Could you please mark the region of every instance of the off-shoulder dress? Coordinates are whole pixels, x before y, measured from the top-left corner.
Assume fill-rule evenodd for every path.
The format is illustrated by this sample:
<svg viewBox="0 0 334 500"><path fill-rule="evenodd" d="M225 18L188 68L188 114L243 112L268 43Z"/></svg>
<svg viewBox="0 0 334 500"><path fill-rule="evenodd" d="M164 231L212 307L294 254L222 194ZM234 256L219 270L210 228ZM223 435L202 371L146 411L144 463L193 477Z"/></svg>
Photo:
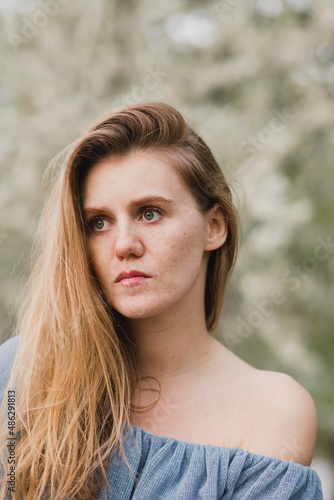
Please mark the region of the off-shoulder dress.
<svg viewBox="0 0 334 500"><path fill-rule="evenodd" d="M293 462L256 454L240 448L232 448L207 444L196 444L156 434L132 425L124 429L126 455L137 479L135 481L128 468L117 451L110 456L108 475L108 486L105 491L105 500L245 500L323 500L323 495L320 480L317 474L312 468ZM17 335L0 345L0 403L4 396L4 392L8 382L19 338ZM103 500L102 491L97 500Z"/></svg>

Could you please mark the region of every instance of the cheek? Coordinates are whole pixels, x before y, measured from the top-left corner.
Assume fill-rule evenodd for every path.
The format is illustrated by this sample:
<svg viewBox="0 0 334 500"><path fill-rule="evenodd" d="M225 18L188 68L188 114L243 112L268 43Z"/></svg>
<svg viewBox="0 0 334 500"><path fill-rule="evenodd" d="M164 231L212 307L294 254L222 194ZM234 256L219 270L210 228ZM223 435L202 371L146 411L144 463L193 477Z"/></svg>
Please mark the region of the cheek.
<svg viewBox="0 0 334 500"><path fill-rule="evenodd" d="M204 252L201 237L195 229L190 227L187 231L181 230L177 234L174 232L160 240L160 253L158 250L157 259L159 264L168 269L168 272L172 273L170 277L175 279L176 270L180 279L185 272L189 272L189 270L197 271L201 264Z"/></svg>

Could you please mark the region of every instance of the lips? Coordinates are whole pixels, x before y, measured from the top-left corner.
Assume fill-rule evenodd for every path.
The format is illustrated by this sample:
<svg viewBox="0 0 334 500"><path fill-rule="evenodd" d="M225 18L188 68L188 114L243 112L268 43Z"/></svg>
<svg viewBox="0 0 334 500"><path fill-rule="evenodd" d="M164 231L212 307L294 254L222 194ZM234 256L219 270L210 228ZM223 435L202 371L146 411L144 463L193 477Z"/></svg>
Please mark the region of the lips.
<svg viewBox="0 0 334 500"><path fill-rule="evenodd" d="M140 277L144 277L148 278L151 277L141 271L133 270L128 271L130 272L123 271L118 275L116 279L116 283L119 282L124 279L131 278Z"/></svg>

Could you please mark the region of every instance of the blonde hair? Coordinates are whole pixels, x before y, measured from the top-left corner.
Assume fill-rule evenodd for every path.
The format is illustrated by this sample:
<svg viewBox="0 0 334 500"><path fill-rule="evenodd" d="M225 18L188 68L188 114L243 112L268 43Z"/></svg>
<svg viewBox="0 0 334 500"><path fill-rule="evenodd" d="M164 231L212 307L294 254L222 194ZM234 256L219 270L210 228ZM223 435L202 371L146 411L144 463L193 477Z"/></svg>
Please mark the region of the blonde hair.
<svg viewBox="0 0 334 500"><path fill-rule="evenodd" d="M17 491L12 497L18 500L20 492L25 500L41 500L45 494L49 498L82 500L96 498L106 482L109 457L117 448L131 470L123 450L123 433L131 410L140 408L131 406L131 396L139 381L135 349L118 313L108 303L90 265L86 242L86 232L81 210L81 184L83 177L90 167L106 157L121 157L137 151L159 151L164 155L183 181L191 188L200 210L205 212L218 202L222 206L228 226L228 236L224 245L211 253L208 265L205 294L206 325L209 331L215 328L222 310L227 280L235 263L238 241L238 216L232 200L231 191L209 148L187 123L178 111L165 103L148 103L128 106L105 114L73 144L67 147L50 165L50 171L57 173L42 216L39 236L40 254L28 283L29 293L18 320L19 346L8 388L17 387L17 414L16 431L19 437L16 447L16 467ZM0 436L1 456L4 460L8 430L4 425ZM5 484L0 490L5 498ZM8 473L8 465L3 461L4 469Z"/></svg>

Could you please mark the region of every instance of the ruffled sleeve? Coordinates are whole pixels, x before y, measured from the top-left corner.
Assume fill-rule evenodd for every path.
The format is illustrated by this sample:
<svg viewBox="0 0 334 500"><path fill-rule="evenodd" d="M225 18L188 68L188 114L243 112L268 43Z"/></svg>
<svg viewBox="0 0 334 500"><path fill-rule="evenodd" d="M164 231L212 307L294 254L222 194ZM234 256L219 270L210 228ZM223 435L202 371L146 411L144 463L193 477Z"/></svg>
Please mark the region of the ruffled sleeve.
<svg viewBox="0 0 334 500"><path fill-rule="evenodd" d="M128 468L117 452L114 456L110 457L108 476L108 481L111 491L106 490L106 500L122 499L141 500L169 499L178 500L231 500L265 500L319 500L323 499L320 480L315 471L292 461L287 461L255 454L241 449L189 443L151 433L133 425L125 440L125 451L137 480L132 477Z"/></svg>

